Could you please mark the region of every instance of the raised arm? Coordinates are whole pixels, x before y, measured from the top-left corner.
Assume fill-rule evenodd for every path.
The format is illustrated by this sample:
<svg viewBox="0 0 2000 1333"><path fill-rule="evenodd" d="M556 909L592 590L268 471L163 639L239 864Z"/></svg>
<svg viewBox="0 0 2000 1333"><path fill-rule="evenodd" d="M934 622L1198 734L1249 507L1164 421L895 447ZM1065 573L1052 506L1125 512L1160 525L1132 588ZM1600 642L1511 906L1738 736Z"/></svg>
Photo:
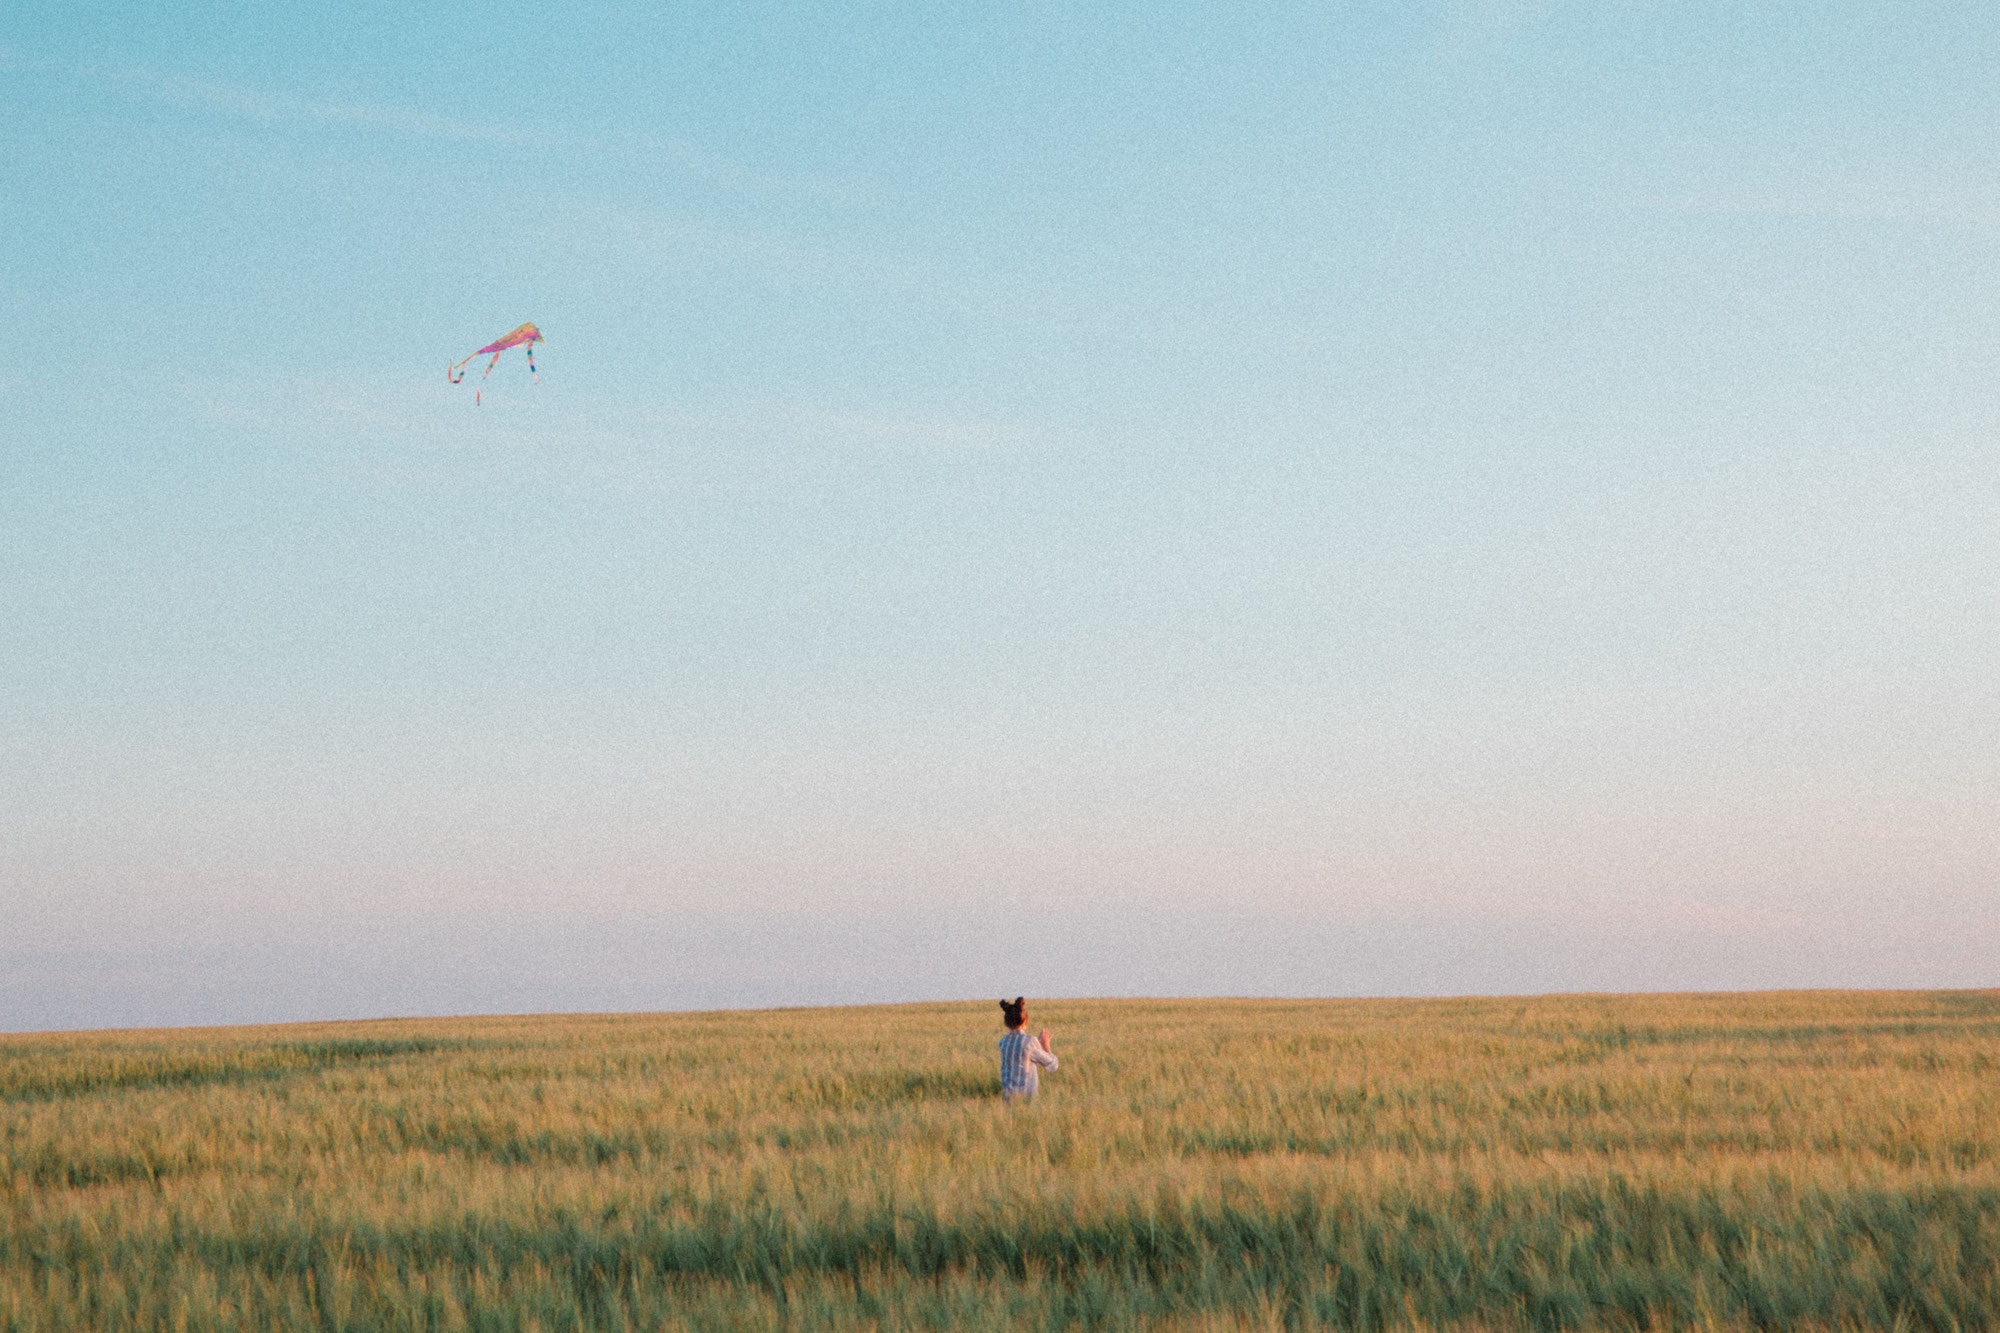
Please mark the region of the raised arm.
<svg viewBox="0 0 2000 1333"><path fill-rule="evenodd" d="M1048 1029L1043 1029L1036 1039L1028 1045L1028 1056L1039 1066L1052 1070L1059 1069L1059 1061L1050 1048Z"/></svg>

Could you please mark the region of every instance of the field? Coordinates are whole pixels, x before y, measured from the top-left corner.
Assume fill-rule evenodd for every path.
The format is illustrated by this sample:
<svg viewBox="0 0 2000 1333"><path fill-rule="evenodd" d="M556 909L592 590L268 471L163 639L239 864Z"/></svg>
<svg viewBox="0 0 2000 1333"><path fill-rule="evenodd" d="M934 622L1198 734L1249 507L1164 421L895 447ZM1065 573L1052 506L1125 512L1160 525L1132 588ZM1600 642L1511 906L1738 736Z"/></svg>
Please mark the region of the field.
<svg viewBox="0 0 2000 1333"><path fill-rule="evenodd" d="M997 1104L997 1007L989 1003L816 1011L432 1020L283 1027L0 1037L0 1329L523 1330L698 1328L2000 1328L2000 991L1376 1001L1062 1001L1030 1007L1030 1026L1053 1025L1064 1066L1030 1107Z"/></svg>

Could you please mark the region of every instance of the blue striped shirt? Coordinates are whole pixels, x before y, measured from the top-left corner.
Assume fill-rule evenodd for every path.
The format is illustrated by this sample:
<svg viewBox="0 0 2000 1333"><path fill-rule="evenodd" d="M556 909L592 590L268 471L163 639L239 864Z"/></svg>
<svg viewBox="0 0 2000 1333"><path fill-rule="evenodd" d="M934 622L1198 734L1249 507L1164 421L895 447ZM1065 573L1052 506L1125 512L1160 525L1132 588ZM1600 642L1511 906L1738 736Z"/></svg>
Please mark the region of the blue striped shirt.
<svg viewBox="0 0 2000 1333"><path fill-rule="evenodd" d="M1038 1066L1052 1070L1059 1068L1059 1063L1054 1054L1043 1047L1037 1038L1018 1028L1009 1032L999 1043L1001 1058L1001 1088L1003 1097L1011 1100L1016 1097L1032 1098L1038 1090Z"/></svg>

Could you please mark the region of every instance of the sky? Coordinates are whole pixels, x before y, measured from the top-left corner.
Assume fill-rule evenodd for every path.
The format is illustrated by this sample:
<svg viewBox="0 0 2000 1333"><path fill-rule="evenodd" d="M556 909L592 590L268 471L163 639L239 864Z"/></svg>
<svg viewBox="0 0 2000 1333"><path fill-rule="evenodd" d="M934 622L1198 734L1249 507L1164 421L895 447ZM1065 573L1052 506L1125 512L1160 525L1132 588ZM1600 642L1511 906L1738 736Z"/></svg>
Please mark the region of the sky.
<svg viewBox="0 0 2000 1333"><path fill-rule="evenodd" d="M554 9L30 3L0 10L0 601L0 1031L438 1014L842 1004L1009 995L1373 995L2000 985L2000 86L2000 9L1979 3L1638 3L565 5ZM539 386L516 351L474 392L440 372L525 319L541 326Z"/></svg>

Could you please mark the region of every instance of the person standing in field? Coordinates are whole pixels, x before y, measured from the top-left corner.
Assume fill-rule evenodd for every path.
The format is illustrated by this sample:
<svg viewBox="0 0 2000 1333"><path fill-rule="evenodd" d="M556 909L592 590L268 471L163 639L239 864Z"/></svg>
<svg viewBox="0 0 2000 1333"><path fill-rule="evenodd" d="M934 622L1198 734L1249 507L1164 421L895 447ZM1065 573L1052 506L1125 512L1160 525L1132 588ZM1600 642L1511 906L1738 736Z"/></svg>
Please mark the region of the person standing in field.
<svg viewBox="0 0 2000 1333"><path fill-rule="evenodd" d="M1059 1068L1059 1062L1052 1050L1049 1031L1046 1027L1033 1037L1025 1031L1024 997L1017 997L1011 1002L1001 999L1000 1004L1008 1031L999 1044L1001 1059L1001 1090L1005 1101L1032 1099L1037 1094L1039 1083L1038 1066L1053 1071Z"/></svg>

